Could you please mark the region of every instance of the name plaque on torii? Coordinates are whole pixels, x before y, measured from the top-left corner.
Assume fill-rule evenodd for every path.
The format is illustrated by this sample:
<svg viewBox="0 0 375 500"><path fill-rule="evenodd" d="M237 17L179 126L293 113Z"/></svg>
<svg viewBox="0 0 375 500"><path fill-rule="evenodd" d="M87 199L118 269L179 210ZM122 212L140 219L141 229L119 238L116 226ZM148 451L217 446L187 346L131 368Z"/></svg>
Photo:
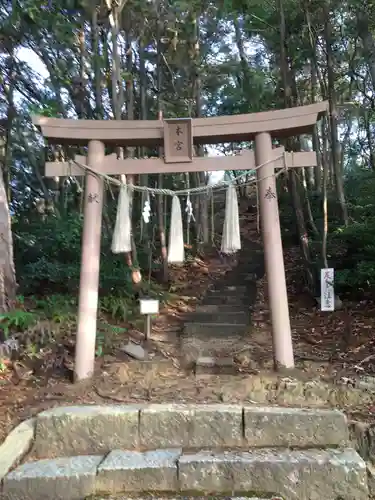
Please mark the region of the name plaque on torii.
<svg viewBox="0 0 375 500"><path fill-rule="evenodd" d="M163 119L164 125L163 129L164 135L164 160L166 164L175 163L188 163L193 161L193 127L191 118L179 118L175 119Z"/></svg>

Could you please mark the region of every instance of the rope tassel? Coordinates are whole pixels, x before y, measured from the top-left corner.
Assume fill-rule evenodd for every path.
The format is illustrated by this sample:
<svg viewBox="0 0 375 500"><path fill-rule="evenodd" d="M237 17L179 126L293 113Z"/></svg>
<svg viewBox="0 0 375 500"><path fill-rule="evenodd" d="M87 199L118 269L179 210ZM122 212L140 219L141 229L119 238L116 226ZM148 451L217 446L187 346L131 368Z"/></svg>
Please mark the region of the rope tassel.
<svg viewBox="0 0 375 500"><path fill-rule="evenodd" d="M182 214L180 200L178 196L174 195L172 199L171 224L169 234L168 259L167 259L169 263L184 263L184 250L183 229Z"/></svg>
<svg viewBox="0 0 375 500"><path fill-rule="evenodd" d="M229 255L235 253L241 249L239 214L237 194L235 187L232 184L228 186L226 194L225 216L221 247L221 252Z"/></svg>
<svg viewBox="0 0 375 500"><path fill-rule="evenodd" d="M120 188L115 226L113 236L111 249L114 254L130 252L132 250L131 241L131 223L130 208L131 202L130 197L129 188L126 184L122 184Z"/></svg>

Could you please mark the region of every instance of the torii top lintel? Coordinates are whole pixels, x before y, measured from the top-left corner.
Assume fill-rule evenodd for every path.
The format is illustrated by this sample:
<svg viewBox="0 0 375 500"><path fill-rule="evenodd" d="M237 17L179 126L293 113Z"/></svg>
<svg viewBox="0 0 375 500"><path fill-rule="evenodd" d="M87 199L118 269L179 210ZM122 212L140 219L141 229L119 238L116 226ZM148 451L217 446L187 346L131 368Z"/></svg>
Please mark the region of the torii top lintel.
<svg viewBox="0 0 375 500"><path fill-rule="evenodd" d="M328 101L291 108L248 114L202 118L196 118L192 120L193 140L195 144L214 144L214 143L252 140L259 132L268 132L274 137L279 138L311 133L315 124L320 117L328 111ZM44 137L51 143L85 145L91 140L99 140L106 144L130 146L162 145L164 137L163 124L160 120L95 120L51 118L40 116L32 116L33 124L40 128Z"/></svg>

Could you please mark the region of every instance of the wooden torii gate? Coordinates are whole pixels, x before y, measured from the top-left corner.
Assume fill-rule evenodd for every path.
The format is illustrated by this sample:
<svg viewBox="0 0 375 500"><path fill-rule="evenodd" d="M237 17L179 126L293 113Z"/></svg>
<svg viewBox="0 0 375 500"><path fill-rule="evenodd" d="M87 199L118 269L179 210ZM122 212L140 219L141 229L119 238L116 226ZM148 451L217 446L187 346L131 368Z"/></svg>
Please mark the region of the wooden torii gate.
<svg viewBox="0 0 375 500"><path fill-rule="evenodd" d="M309 167L317 165L316 152L286 153L282 159L283 148L272 149L272 139L312 133L314 125L328 109L328 102L322 102L306 106L258 113L208 118L130 121L78 120L33 116L33 123L40 128L44 137L51 143L63 144L88 145L88 157L76 157L77 161L87 165L96 172L109 175L230 170L248 170L260 166L257 170L259 202L272 325L274 358L276 367L294 368L294 361L279 216L276 182L274 174L275 168L290 167ZM103 196L103 179L86 171L84 213L78 319L75 362L75 381L92 377L94 369L99 279L101 229ZM194 157L192 145L255 140L255 151L246 151L237 156L208 158ZM115 155L105 155L105 145L120 146L164 146L164 158L136 160L132 159L118 160ZM46 176L85 175L80 167L63 162L46 162Z"/></svg>

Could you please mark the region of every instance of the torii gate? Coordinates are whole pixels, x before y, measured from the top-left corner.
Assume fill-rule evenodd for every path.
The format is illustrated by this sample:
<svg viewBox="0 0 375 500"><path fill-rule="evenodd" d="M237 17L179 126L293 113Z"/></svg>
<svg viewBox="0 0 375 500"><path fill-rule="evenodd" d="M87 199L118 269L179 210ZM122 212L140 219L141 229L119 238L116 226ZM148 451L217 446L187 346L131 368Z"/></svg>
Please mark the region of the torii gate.
<svg viewBox="0 0 375 500"><path fill-rule="evenodd" d="M294 368L294 361L280 225L276 184L274 169L284 167L283 148L272 149L272 138L282 138L311 133L315 124L328 110L328 101L299 107L251 114L190 119L124 121L116 120L83 120L52 118L33 116L33 123L41 129L43 135L50 143L88 145L88 157L76 157L77 161L85 163L96 172L109 175L206 171L223 170L248 170L260 166L257 170L259 202L272 325L274 358L276 367ZM75 362L75 381L92 377L94 368L99 280L101 230L103 195L103 180L88 171L86 175L78 319ZM255 152L247 151L239 155L230 157L202 158L193 156L193 145L255 140ZM118 160L115 155L105 156L105 145L120 146L164 146L165 158L136 160L132 159ZM84 175L83 169L64 162L46 162L46 177ZM316 152L285 153L286 167L309 167L317 165Z"/></svg>

